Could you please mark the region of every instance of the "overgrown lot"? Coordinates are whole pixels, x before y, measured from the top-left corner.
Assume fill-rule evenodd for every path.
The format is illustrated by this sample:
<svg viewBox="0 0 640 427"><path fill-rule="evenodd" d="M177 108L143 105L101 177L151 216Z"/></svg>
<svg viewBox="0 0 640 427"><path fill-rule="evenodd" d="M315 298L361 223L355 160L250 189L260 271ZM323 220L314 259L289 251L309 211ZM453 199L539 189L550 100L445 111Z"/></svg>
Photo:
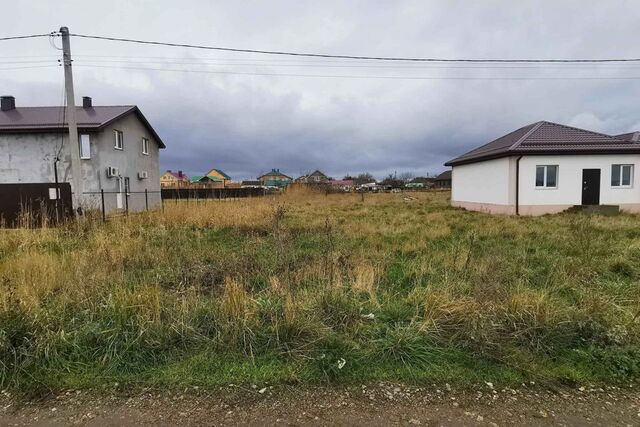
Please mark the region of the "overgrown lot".
<svg viewBox="0 0 640 427"><path fill-rule="evenodd" d="M20 389L144 385L158 386L375 381L382 380L464 383L482 380L507 383L535 380L539 382L624 381L640 375L640 217L625 215L609 217L568 214L536 218L492 216L449 208L446 193L365 195L295 194L279 197L225 202L167 203L165 211L113 219L106 224L89 219L55 229L0 230L0 386Z"/></svg>

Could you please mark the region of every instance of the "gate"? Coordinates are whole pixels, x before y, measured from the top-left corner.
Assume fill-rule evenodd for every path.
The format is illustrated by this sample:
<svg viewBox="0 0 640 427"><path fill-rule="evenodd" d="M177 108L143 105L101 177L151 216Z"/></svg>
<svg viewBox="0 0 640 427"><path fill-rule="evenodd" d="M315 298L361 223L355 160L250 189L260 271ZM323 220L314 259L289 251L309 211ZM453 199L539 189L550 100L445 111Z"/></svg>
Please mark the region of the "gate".
<svg viewBox="0 0 640 427"><path fill-rule="evenodd" d="M0 224L11 227L22 226L41 226L47 222L58 223L73 215L71 193L71 187L69 183L14 183L10 184L0 184Z"/></svg>

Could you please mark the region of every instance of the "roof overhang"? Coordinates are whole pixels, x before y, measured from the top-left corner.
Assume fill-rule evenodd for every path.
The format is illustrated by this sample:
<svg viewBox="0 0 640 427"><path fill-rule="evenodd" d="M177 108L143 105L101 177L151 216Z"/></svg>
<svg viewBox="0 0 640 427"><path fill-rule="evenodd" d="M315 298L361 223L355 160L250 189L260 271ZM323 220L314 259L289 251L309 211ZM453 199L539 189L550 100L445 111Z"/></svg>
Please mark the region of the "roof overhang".
<svg viewBox="0 0 640 427"><path fill-rule="evenodd" d="M142 113L137 106L133 106L122 113L117 115L102 123L78 123L78 131L83 132L97 132L102 131L105 127L122 118L130 114L135 113L138 118L152 135L161 149L167 148L165 144L146 118ZM16 126L4 126L0 127L0 134L13 134L36 133L61 133L68 132L68 125L18 125Z"/></svg>
<svg viewBox="0 0 640 427"><path fill-rule="evenodd" d="M450 167L481 162L484 161L507 157L530 156L553 155L596 155L619 154L640 154L640 143L637 147L600 149L591 149L587 148L583 149L550 149L522 150L503 152L485 156L459 160L453 159L443 164Z"/></svg>

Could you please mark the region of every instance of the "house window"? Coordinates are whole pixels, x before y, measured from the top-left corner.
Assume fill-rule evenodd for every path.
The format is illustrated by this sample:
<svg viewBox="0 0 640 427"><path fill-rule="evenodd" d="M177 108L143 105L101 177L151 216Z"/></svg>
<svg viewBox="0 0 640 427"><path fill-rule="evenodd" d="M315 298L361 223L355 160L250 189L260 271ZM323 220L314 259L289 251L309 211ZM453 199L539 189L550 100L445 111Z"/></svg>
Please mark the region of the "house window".
<svg viewBox="0 0 640 427"><path fill-rule="evenodd" d="M114 130L114 148L119 150L123 150L123 132L118 130Z"/></svg>
<svg viewBox="0 0 640 427"><path fill-rule="evenodd" d="M142 138L142 154L147 155L149 154L149 140L146 138Z"/></svg>
<svg viewBox="0 0 640 427"><path fill-rule="evenodd" d="M80 158L83 159L89 159L91 158L90 149L90 136L87 134L83 134L81 135L80 136Z"/></svg>
<svg viewBox="0 0 640 427"><path fill-rule="evenodd" d="M537 165L536 168L536 188L557 188L558 169L558 165Z"/></svg>
<svg viewBox="0 0 640 427"><path fill-rule="evenodd" d="M633 171L633 165L628 164L624 165L618 164L613 164L611 171L611 187L631 187L632 183Z"/></svg>

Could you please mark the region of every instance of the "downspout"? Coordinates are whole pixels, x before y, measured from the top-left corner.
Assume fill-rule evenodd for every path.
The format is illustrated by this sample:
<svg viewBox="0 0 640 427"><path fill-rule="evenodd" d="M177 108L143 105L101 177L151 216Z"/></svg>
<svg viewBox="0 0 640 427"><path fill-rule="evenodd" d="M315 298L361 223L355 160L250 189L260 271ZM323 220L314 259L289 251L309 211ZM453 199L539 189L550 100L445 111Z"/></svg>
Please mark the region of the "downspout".
<svg viewBox="0 0 640 427"><path fill-rule="evenodd" d="M60 212L59 208L60 190L58 175L58 170L57 168L59 159L57 155L54 161L54 175L56 196L55 200L56 222L57 223L59 223L60 217L59 219ZM64 212L61 214L64 215ZM64 207L62 210L64 211Z"/></svg>
<svg viewBox="0 0 640 427"><path fill-rule="evenodd" d="M516 161L516 174L515 181L516 189L515 187L516 192L515 197L515 213L518 217L519 215L519 163L523 156L519 156Z"/></svg>

